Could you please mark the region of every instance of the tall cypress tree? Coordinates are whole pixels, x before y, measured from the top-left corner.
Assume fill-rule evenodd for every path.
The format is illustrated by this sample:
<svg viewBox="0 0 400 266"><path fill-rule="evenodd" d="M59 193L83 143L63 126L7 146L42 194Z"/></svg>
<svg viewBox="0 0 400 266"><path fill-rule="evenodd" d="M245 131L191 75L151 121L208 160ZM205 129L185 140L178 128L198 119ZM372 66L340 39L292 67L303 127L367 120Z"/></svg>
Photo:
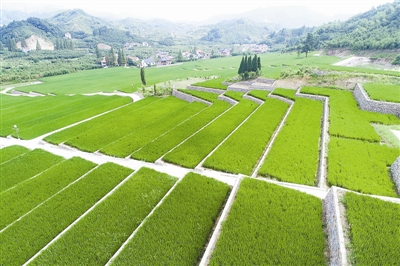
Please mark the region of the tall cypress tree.
<svg viewBox="0 0 400 266"><path fill-rule="evenodd" d="M248 59L247 58L247 54L244 59L242 73L247 72L245 71L249 71L246 69L248 69L247 65Z"/></svg>
<svg viewBox="0 0 400 266"><path fill-rule="evenodd" d="M257 55L255 54L253 59L252 62L252 71L255 72L256 72L258 67L257 66Z"/></svg>
<svg viewBox="0 0 400 266"><path fill-rule="evenodd" d="M238 73L239 75L243 73L244 58L244 56L242 56L242 58L239 69L238 68Z"/></svg>
<svg viewBox="0 0 400 266"><path fill-rule="evenodd" d="M143 67L140 69L140 73L142 84L145 85L146 85L145 75L145 71Z"/></svg>
<svg viewBox="0 0 400 266"><path fill-rule="evenodd" d="M102 55L98 47L98 46L97 44L95 49L96 57L98 59L99 59L103 56Z"/></svg>
<svg viewBox="0 0 400 266"><path fill-rule="evenodd" d="M259 56L258 59L258 63L257 64L258 70L261 70L261 61Z"/></svg>
<svg viewBox="0 0 400 266"><path fill-rule="evenodd" d="M248 60L247 63L247 67L246 71L249 72L253 71L252 70L252 60L250 55L247 60Z"/></svg>

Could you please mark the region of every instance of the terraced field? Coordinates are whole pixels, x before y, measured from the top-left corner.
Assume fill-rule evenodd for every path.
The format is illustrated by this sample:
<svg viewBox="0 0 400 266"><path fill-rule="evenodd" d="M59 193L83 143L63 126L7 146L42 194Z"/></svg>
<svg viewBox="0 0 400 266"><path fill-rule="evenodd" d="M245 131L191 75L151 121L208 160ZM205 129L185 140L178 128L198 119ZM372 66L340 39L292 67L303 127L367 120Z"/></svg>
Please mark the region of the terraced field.
<svg viewBox="0 0 400 266"><path fill-rule="evenodd" d="M337 201L344 203L346 220L339 216L335 223L348 223L352 264L395 265L400 259L398 253L398 226L400 202L390 167L400 155L399 150L384 143L372 124L400 125L400 120L396 116L360 111L351 91L328 88L304 87L298 91L280 88L271 91L255 90L244 93L233 91L221 84L222 78L197 85L225 90L224 95L239 101L233 105L217 99L218 94L189 90L180 91L210 101L210 105L197 102L190 103L175 97L148 97L133 103L129 98L96 96L50 96L31 98L1 96L2 128L5 138L0 138L0 265L131 265L196 265L205 260L207 265L328 265L333 261L327 225L330 219L322 201L326 199L329 187L336 186L352 190ZM111 112L47 136L51 132L107 111ZM296 60L304 63L318 60L327 67L332 58ZM327 113L323 101L309 98L314 95L326 96L329 104ZM40 138L30 141L18 140L12 128L16 122L22 139ZM377 199L351 192L390 197ZM267 76L275 76L273 67L267 69ZM322 174L322 186L316 179ZM50 83L42 88L53 88ZM226 68L220 73L229 74Z"/></svg>

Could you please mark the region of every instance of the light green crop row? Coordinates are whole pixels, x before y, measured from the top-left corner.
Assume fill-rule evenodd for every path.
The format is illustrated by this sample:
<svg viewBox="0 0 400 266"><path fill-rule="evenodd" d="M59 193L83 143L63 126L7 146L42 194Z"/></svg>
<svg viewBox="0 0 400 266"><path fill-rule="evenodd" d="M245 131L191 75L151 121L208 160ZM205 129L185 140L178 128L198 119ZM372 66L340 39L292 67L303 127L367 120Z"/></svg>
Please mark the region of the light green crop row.
<svg viewBox="0 0 400 266"><path fill-rule="evenodd" d="M84 160L78 157L74 157L59 164L42 173L35 178L21 184L15 189L0 194L0 218L0 229L2 229L6 226L49 198L72 182L80 177L96 165L95 164ZM18 172L17 167L13 171Z"/></svg>
<svg viewBox="0 0 400 266"><path fill-rule="evenodd" d="M1 149L0 150L0 165L26 153L30 151L29 149L22 146L14 145L12 146L5 147Z"/></svg>
<svg viewBox="0 0 400 266"><path fill-rule="evenodd" d="M226 90L228 86L229 85L221 84L227 79L223 77L219 77L221 78L216 78L207 80L202 82L199 82L191 85L195 86L199 86L203 87L219 89Z"/></svg>
<svg viewBox="0 0 400 266"><path fill-rule="evenodd" d="M163 157L164 161L190 168L195 168L213 149L237 127L258 105L251 101L243 99L241 102L225 113L211 124L206 127L170 153Z"/></svg>
<svg viewBox="0 0 400 266"><path fill-rule="evenodd" d="M57 96L35 97L40 99L31 102L29 97L19 97L24 104L17 109L11 108L0 109L2 115L0 136L12 135L18 137L14 128L17 124L19 136L24 139L31 139L60 128L109 110L130 102L132 101L127 97L111 96L113 97L95 96ZM9 98L13 96L1 96Z"/></svg>
<svg viewBox="0 0 400 266"><path fill-rule="evenodd" d="M363 142L358 140L346 139L331 137L329 144L328 171L328 182L331 187L333 185L364 193L396 197L394 188L394 184L391 180L388 173L388 168L396 159L400 154L398 149L389 147L375 143Z"/></svg>
<svg viewBox="0 0 400 266"><path fill-rule="evenodd" d="M178 179L155 171L147 168L142 168L137 172L111 195L94 209L61 238L42 253L32 262L32 265L105 265L111 257L168 191Z"/></svg>
<svg viewBox="0 0 400 266"><path fill-rule="evenodd" d="M247 94L249 95L264 101L267 100L267 97L270 92L269 91L261 90L252 90Z"/></svg>
<svg viewBox="0 0 400 266"><path fill-rule="evenodd" d="M228 97L239 102L241 101L244 94L243 92L240 92L229 90L227 91L223 94L223 95Z"/></svg>
<svg viewBox="0 0 400 266"><path fill-rule="evenodd" d="M219 95L214 93L199 91L195 90L183 89L179 89L179 91L196 97L210 102L214 102L218 100L217 99Z"/></svg>
<svg viewBox="0 0 400 266"><path fill-rule="evenodd" d="M222 231L210 261L210 265L326 265L324 255L325 243L323 232L321 200L307 194L254 179L245 178L241 184L227 219L222 226Z"/></svg>
<svg viewBox="0 0 400 266"><path fill-rule="evenodd" d="M351 92L343 90L311 87L303 87L300 92L311 94L323 95L329 97L330 114L329 121L330 122L329 129L329 134L333 136L365 140L373 142L379 142L382 141L370 123L372 122L380 124L400 124L400 120L396 116L376 113L360 110L354 97Z"/></svg>
<svg viewBox="0 0 400 266"><path fill-rule="evenodd" d="M208 168L225 171L231 173L250 175L266 147L272 135L282 119L289 106L288 104L275 99L270 98L232 135L204 162L203 166Z"/></svg>
<svg viewBox="0 0 400 266"><path fill-rule="evenodd" d="M322 102L314 100L301 98L295 98L295 103L282 129L275 140L269 154L268 154L264 163L259 171L259 175L275 178L282 181L311 185L315 185L319 159L319 142L321 134L322 106Z"/></svg>
<svg viewBox="0 0 400 266"><path fill-rule="evenodd" d="M282 97L287 98L294 101L298 98L295 96L296 90L280 88L276 88L272 93L272 94L277 95Z"/></svg>
<svg viewBox="0 0 400 266"><path fill-rule="evenodd" d="M154 162L180 143L200 129L219 115L230 107L230 105L223 101L217 101L210 106L205 109L189 120L182 124L178 126L166 134L152 142L149 143L137 152L133 153L132 158L145 161Z"/></svg>
<svg viewBox="0 0 400 266"><path fill-rule="evenodd" d="M5 163L1 165L0 178L0 192L4 191L18 184L19 183L32 177L63 161L63 158L52 154L43 150L39 149L35 149L35 150L28 152L21 156Z"/></svg>
<svg viewBox="0 0 400 266"><path fill-rule="evenodd" d="M202 103L194 102L192 103L165 115L159 118L150 124L133 131L129 134L122 138L104 147L100 151L103 153L119 157L125 157L131 154L148 143L152 141L158 137L166 133L192 116L204 109L206 105Z"/></svg>
<svg viewBox="0 0 400 266"><path fill-rule="evenodd" d="M353 193L346 193L344 197L346 209L346 214L350 227L351 251L353 255L352 261L352 265L398 265L400 261L400 228L399 224L400 218L400 204L393 203L370 197L358 195Z"/></svg>
<svg viewBox="0 0 400 266"><path fill-rule="evenodd" d="M135 112L139 109L147 105L159 100L158 98L148 97L136 102L131 104L97 118L91 120L86 122L53 134L45 138L45 140L51 143L55 144L59 144L73 138L78 136L78 135L83 133L96 127L100 127L102 124L107 123L111 121L117 117L122 117L129 116L133 117Z"/></svg>
<svg viewBox="0 0 400 266"><path fill-rule="evenodd" d="M67 144L85 151L93 152L121 138L137 129L145 126L151 123L156 119L188 104L187 102L173 97L166 97L136 110L135 112L120 116L112 115L104 119L92 122L93 127L71 139L65 142Z"/></svg>
<svg viewBox="0 0 400 266"><path fill-rule="evenodd" d="M400 103L400 86L398 85L377 84L373 84L369 83L368 84L364 84L363 86L370 98L376 100L380 101L395 102Z"/></svg>
<svg viewBox="0 0 400 266"><path fill-rule="evenodd" d="M0 234L0 249L2 254L0 257L0 265L20 265L27 261L62 231L119 183L133 171L111 163L108 163L100 166L85 177L48 201L20 220L15 223Z"/></svg>
<svg viewBox="0 0 400 266"><path fill-rule="evenodd" d="M145 222L125 248L115 260L113 265L196 265L204 252L203 248L207 241L215 222L229 191L229 185L194 173L189 173L175 188L171 193L155 211Z"/></svg>

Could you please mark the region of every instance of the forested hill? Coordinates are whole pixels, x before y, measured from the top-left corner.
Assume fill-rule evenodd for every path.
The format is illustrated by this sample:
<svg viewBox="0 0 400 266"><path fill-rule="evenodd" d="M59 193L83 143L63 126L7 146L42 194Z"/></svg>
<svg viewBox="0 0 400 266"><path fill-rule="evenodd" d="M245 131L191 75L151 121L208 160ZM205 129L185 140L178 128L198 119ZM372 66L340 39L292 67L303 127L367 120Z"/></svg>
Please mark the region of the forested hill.
<svg viewBox="0 0 400 266"><path fill-rule="evenodd" d="M344 22L337 23L333 22L326 24L315 29L314 33L319 41L325 44L326 48L348 48L354 50L385 49L400 49L400 1L397 1L374 8L367 12L355 16Z"/></svg>

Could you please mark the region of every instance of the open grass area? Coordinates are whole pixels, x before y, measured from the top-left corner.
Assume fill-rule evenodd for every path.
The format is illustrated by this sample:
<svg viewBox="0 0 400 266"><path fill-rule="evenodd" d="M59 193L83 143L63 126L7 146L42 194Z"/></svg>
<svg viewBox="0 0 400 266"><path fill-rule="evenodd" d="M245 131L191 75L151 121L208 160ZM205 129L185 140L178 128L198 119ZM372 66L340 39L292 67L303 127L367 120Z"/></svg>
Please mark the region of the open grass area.
<svg viewBox="0 0 400 266"><path fill-rule="evenodd" d="M94 96L83 96L79 95L73 96L64 96L26 97L16 97L5 95L1 95L0 108L1 117L0 126L0 136L12 135L17 138L17 133L14 127L15 124L18 128L18 134L21 139L31 139L98 114L123 105L132 102L131 98L116 96L109 97L96 95Z"/></svg>
<svg viewBox="0 0 400 266"><path fill-rule="evenodd" d="M135 67L130 68L118 67L113 68L89 70L76 73L45 78L41 79L44 83L42 84L18 88L23 91L34 91L46 93L65 94L78 94L96 92L112 92L116 90L131 92L142 86L140 78L140 69ZM146 80L148 85L151 85L170 80L183 79L190 77L202 77L217 76L224 77L228 79L237 76L237 70L241 61L241 56L227 57L206 60L199 60L168 67L156 68L146 68ZM308 58L302 57L298 59L296 53L290 54L269 53L260 55L261 59L263 76L271 78L278 78L282 69L289 67L297 68L301 65L313 65L329 67L333 63L341 60L336 57L329 57L325 56L317 57L309 56ZM212 83L217 82L209 81Z"/></svg>
<svg viewBox="0 0 400 266"><path fill-rule="evenodd" d="M0 149L0 165L11 160L28 152L29 152L29 149L22 146L12 145L14 146L10 146Z"/></svg>
<svg viewBox="0 0 400 266"><path fill-rule="evenodd" d="M400 85L375 84L366 83L368 84L363 84L363 86L365 90L371 99L380 101L395 102L400 103Z"/></svg>

